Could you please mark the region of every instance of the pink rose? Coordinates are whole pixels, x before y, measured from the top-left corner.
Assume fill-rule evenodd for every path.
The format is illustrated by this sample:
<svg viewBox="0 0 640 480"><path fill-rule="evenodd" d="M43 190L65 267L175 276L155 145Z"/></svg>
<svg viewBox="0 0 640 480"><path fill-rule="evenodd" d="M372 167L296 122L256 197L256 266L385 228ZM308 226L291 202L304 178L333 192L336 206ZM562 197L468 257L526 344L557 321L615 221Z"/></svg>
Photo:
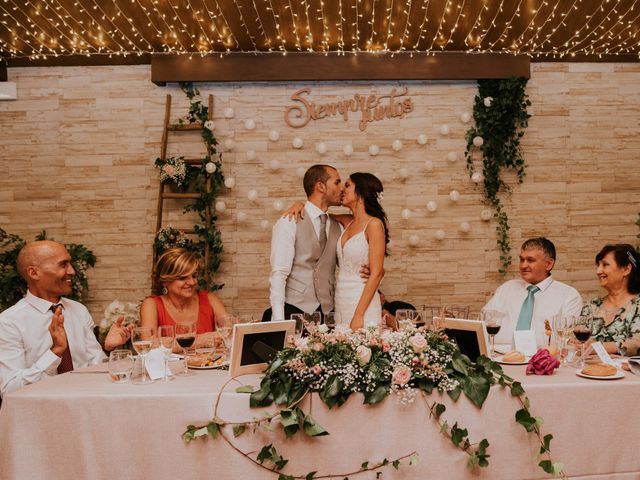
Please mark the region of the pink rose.
<svg viewBox="0 0 640 480"><path fill-rule="evenodd" d="M383 343L383 351L385 352L389 352L390 348L391 348L389 343Z"/></svg>
<svg viewBox="0 0 640 480"><path fill-rule="evenodd" d="M411 371L408 367L404 366L399 366L394 369L392 376L392 382L397 385L403 386L407 384L411 377Z"/></svg>
<svg viewBox="0 0 640 480"><path fill-rule="evenodd" d="M175 170L173 166L169 165L166 165L163 167L164 173L170 176L173 175L173 174Z"/></svg>
<svg viewBox="0 0 640 480"><path fill-rule="evenodd" d="M311 370L316 376L320 374L321 372L321 368L320 366L316 364L311 369Z"/></svg>
<svg viewBox="0 0 640 480"><path fill-rule="evenodd" d="M324 349L324 345L322 343L318 342L317 342L313 344L313 350L317 352L319 352L323 350Z"/></svg>
<svg viewBox="0 0 640 480"><path fill-rule="evenodd" d="M357 347L356 352L356 358L358 361L360 365L365 365L370 361L371 357L371 350L367 347L363 345L361 345Z"/></svg>
<svg viewBox="0 0 640 480"><path fill-rule="evenodd" d="M295 345L297 349L304 353L310 352L309 351L308 341L307 338L301 338L296 341Z"/></svg>
<svg viewBox="0 0 640 480"><path fill-rule="evenodd" d="M556 358L551 355L547 349L539 349L534 356L532 356L527 366L526 371L527 374L545 375L549 375L553 374L554 370L560 366L560 362Z"/></svg>
<svg viewBox="0 0 640 480"><path fill-rule="evenodd" d="M428 345L427 341L423 335L419 333L414 334L416 335L411 336L408 340L409 344L412 348L415 353L422 353L426 349Z"/></svg>

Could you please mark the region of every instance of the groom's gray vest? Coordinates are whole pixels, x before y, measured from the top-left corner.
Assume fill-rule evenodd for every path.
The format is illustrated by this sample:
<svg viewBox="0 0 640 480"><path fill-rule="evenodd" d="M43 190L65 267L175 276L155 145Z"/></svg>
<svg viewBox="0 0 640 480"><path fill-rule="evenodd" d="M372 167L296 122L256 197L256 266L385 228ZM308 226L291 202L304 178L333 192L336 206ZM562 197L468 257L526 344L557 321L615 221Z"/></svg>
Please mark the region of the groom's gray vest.
<svg viewBox="0 0 640 480"><path fill-rule="evenodd" d="M329 217L329 229L325 247L323 252L309 214L296 225L295 246L295 253L292 268L286 282L285 297L285 302L295 306L306 312L315 311L319 303L323 313L332 312L334 305L335 273L337 258L336 250L337 242L341 232L338 222Z"/></svg>

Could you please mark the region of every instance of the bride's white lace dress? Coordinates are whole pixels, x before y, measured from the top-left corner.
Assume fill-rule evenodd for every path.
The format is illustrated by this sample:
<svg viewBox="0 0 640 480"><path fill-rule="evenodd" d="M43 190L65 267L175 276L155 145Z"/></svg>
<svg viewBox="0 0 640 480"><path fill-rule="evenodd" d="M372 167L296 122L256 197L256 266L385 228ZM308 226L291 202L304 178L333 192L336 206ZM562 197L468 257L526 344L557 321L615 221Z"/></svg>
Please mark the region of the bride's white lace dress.
<svg viewBox="0 0 640 480"><path fill-rule="evenodd" d="M342 248L342 239L345 229L339 238L337 244L337 255L339 270L335 292L335 303L336 323L349 325L364 289L365 281L360 275L360 270L363 265L369 265L369 246L365 235L366 225L364 230L351 237ZM380 325L381 317L381 307L379 294L376 292L367 309L364 316L364 327Z"/></svg>

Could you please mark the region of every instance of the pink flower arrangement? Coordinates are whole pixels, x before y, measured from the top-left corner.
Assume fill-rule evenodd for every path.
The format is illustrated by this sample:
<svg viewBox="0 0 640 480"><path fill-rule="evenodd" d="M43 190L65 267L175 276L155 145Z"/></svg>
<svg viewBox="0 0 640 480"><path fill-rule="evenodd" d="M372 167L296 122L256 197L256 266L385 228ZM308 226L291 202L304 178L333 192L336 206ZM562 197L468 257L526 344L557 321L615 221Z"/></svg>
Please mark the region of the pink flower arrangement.
<svg viewBox="0 0 640 480"><path fill-rule="evenodd" d="M428 346L427 341L423 335L419 333L417 333L410 337L408 341L410 345L415 353L420 353L424 351Z"/></svg>
<svg viewBox="0 0 640 480"><path fill-rule="evenodd" d="M527 366L526 371L527 375L531 374L540 375L549 375L553 374L554 370L560 366L560 362L554 357L550 353L547 349L539 349L531 358Z"/></svg>
<svg viewBox="0 0 640 480"><path fill-rule="evenodd" d="M402 365L395 368L392 375L392 382L397 385L402 386L407 384L411 378L411 371L409 367Z"/></svg>

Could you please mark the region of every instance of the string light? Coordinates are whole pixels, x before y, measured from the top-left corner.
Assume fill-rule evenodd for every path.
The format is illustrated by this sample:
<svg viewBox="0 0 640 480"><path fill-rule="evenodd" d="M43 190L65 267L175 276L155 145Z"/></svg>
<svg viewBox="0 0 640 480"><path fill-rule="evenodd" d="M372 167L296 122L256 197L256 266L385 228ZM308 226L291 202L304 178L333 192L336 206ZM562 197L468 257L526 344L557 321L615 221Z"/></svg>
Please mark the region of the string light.
<svg viewBox="0 0 640 480"><path fill-rule="evenodd" d="M0 56L4 61L12 59L43 59L62 56L135 55L154 53L221 55L233 52L286 54L292 51L322 52L326 55L364 52L398 54L431 53L435 50L480 53L494 52L561 58L582 55L606 56L631 55L640 57L640 0L521 0L517 2L502 0L453 0L434 2L427 0L340 0L329 3L324 0L253 0L249 1L215 0L0 0Z"/></svg>

